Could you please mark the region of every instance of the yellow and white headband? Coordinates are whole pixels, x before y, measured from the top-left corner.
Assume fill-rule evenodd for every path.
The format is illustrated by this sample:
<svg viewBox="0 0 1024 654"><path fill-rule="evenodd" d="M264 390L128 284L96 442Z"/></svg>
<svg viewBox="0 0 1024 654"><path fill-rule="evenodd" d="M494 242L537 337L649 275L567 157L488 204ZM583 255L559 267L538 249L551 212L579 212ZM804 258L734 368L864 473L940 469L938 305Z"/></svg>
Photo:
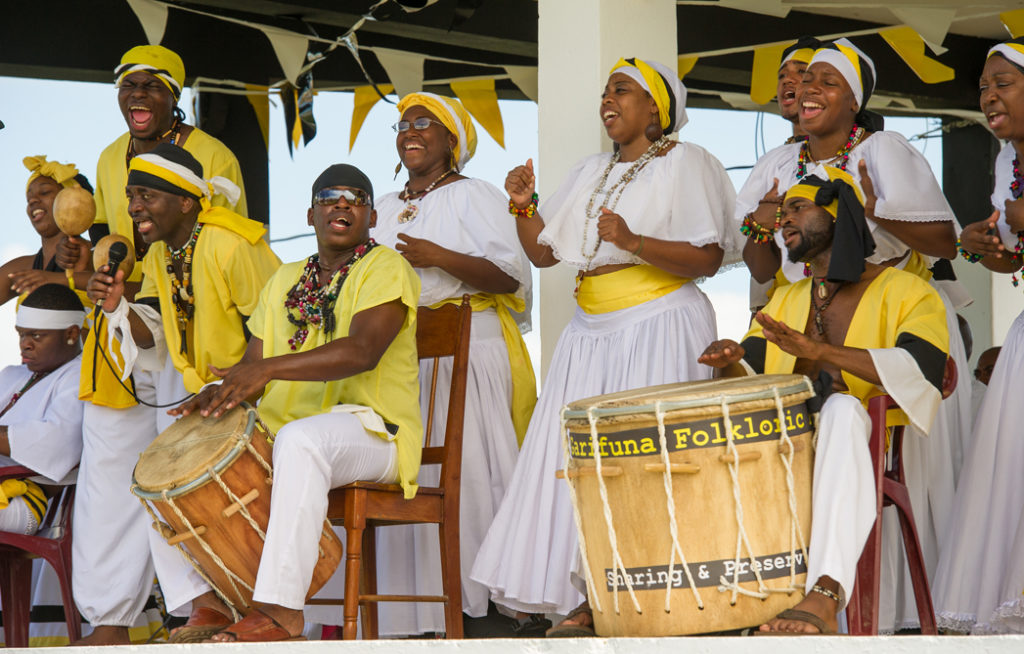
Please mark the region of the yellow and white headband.
<svg viewBox="0 0 1024 654"><path fill-rule="evenodd" d="M1000 54L1011 62L1024 69L1024 45L1013 42L1005 42L993 46L987 53L986 59L996 54Z"/></svg>
<svg viewBox="0 0 1024 654"><path fill-rule="evenodd" d="M873 62L860 50L844 37L836 40L830 45L817 50L808 65L808 68L819 62L827 63L835 67L847 82L853 93L859 109L864 107L866 96L870 96L873 89L867 86L873 87L875 76ZM865 64L870 72L870 80L866 83L862 75L862 68Z"/></svg>
<svg viewBox="0 0 1024 654"><path fill-rule="evenodd" d="M131 171L136 170L156 177L201 199L204 209L209 204L214 194L222 194L232 206L236 205L241 195L241 189L230 180L221 176L216 176L207 180L197 175L187 167L167 159L157 154L147 153L134 156L129 166L129 184Z"/></svg>
<svg viewBox="0 0 1024 654"><path fill-rule="evenodd" d="M675 72L658 62L642 60L638 58L627 59L623 58L618 61L609 74L621 73L631 78L652 96L659 110L659 122L665 133L675 132L682 128L688 121L686 110L687 90Z"/></svg>

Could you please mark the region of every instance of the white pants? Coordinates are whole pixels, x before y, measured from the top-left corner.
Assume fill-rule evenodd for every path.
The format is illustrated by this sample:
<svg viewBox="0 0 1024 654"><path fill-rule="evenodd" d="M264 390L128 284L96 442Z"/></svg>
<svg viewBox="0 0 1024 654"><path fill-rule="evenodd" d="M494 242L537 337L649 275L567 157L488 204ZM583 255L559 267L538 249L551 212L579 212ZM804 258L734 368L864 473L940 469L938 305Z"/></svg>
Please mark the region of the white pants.
<svg viewBox="0 0 1024 654"><path fill-rule="evenodd" d="M858 399L849 395L833 394L825 402L820 413L813 475L812 498L812 525L809 546L806 590L808 594L821 576L827 576L840 583L844 606L852 590L861 553L875 520L876 494L869 445L871 423L870 418Z"/></svg>
<svg viewBox="0 0 1024 654"><path fill-rule="evenodd" d="M26 501L21 497L16 497L11 499L7 507L0 511L0 531L29 535L34 534L39 526L38 522L29 509Z"/></svg>
<svg viewBox="0 0 1024 654"><path fill-rule="evenodd" d="M151 521L140 501L130 491L133 470L140 454L157 435L155 409L141 405L126 409L114 409L85 403L83 423L83 447L75 500L72 579L75 599L82 616L93 626L133 626L151 593L154 571L148 541ZM136 391L150 403L155 399L150 373L136 373Z"/></svg>

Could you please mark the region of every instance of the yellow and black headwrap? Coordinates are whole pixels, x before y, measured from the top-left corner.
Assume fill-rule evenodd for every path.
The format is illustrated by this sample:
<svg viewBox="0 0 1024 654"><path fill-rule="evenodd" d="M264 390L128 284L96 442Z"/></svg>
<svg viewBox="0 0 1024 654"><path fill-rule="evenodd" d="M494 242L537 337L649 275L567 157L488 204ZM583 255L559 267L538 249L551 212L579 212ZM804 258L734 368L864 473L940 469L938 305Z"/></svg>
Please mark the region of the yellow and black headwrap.
<svg viewBox="0 0 1024 654"><path fill-rule="evenodd" d="M183 62L179 55L165 47L157 45L145 45L132 48L124 54L119 65L115 70L115 84L120 84L124 77L133 73L141 71L152 74L167 86L176 100L180 97L185 78L185 70Z"/></svg>
<svg viewBox="0 0 1024 654"><path fill-rule="evenodd" d="M996 55L1002 56L1013 64L1024 73L1024 37L1019 37L993 46L988 52L986 59Z"/></svg>
<svg viewBox="0 0 1024 654"><path fill-rule="evenodd" d="M475 153L477 145L477 135L471 117L460 101L454 98L448 97L426 92L416 92L405 95L397 104L398 111L401 115L411 106L421 106L429 111L456 137L457 141L454 151L456 171L460 171Z"/></svg>
<svg viewBox="0 0 1024 654"><path fill-rule="evenodd" d="M669 134L682 128L688 120L685 108L687 96L686 88L676 74L669 68L657 62L642 60L638 58L623 58L618 61L609 74L622 73L634 80L650 94L659 110L659 122L664 133Z"/></svg>
<svg viewBox="0 0 1024 654"><path fill-rule="evenodd" d="M875 243L865 216L863 195L857 182L848 173L838 168L829 166L824 168L830 179L825 180L815 175L808 175L786 192L786 200L796 197L808 199L832 215L835 223L830 263L826 279L832 282L854 282L859 280L865 269L864 260L875 252Z"/></svg>
<svg viewBox="0 0 1024 654"><path fill-rule="evenodd" d="M809 64L813 57L815 51L822 47L823 43L817 38L810 36L801 36L796 42L783 50L780 67L790 61L797 61L805 64Z"/></svg>
<svg viewBox="0 0 1024 654"><path fill-rule="evenodd" d="M170 193L194 198L199 200L204 211L210 208L212 196L218 193L225 196L233 207L237 203L241 192L238 186L224 177L215 177L208 180L203 178L203 167L190 153L179 146L167 143L161 143L148 153L137 155L130 161L127 182L127 186L142 186Z"/></svg>
<svg viewBox="0 0 1024 654"><path fill-rule="evenodd" d="M86 177L80 174L75 164L70 163L64 164L54 161L48 161L45 155L23 157L23 164L30 172L30 176L26 184L26 191L31 183L40 176L49 177L65 188L81 186L92 194L93 190Z"/></svg>

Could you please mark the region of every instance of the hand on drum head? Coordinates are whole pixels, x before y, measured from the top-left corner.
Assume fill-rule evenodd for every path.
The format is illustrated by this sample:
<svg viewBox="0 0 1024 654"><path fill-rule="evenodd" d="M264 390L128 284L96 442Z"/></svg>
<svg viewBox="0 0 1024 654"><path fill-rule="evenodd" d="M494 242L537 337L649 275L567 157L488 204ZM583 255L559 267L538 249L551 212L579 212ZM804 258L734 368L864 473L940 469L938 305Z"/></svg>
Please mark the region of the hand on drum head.
<svg viewBox="0 0 1024 654"><path fill-rule="evenodd" d="M241 362L228 369L221 369L210 364L209 368L214 374L222 378L221 384L205 386L196 396L175 408L168 411L168 415L185 416L198 409L203 417L211 416L218 418L242 402L258 398L271 378L267 371L264 359L251 362Z"/></svg>
<svg viewBox="0 0 1024 654"><path fill-rule="evenodd" d="M728 339L724 339L713 342L707 347L702 355L698 358L698 362L710 366L717 368L724 368L740 361L745 353L744 347L734 341Z"/></svg>

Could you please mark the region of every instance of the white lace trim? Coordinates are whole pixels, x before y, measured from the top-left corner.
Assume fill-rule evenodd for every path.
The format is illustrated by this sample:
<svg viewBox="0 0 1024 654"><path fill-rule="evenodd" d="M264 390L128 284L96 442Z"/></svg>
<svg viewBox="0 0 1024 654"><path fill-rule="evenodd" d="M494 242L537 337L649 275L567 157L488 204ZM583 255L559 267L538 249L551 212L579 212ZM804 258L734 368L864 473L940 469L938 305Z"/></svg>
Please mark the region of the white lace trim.
<svg viewBox="0 0 1024 654"><path fill-rule="evenodd" d="M976 622L976 616L972 614L946 612L942 612L937 615L937 624L939 629L961 633L970 633Z"/></svg>

